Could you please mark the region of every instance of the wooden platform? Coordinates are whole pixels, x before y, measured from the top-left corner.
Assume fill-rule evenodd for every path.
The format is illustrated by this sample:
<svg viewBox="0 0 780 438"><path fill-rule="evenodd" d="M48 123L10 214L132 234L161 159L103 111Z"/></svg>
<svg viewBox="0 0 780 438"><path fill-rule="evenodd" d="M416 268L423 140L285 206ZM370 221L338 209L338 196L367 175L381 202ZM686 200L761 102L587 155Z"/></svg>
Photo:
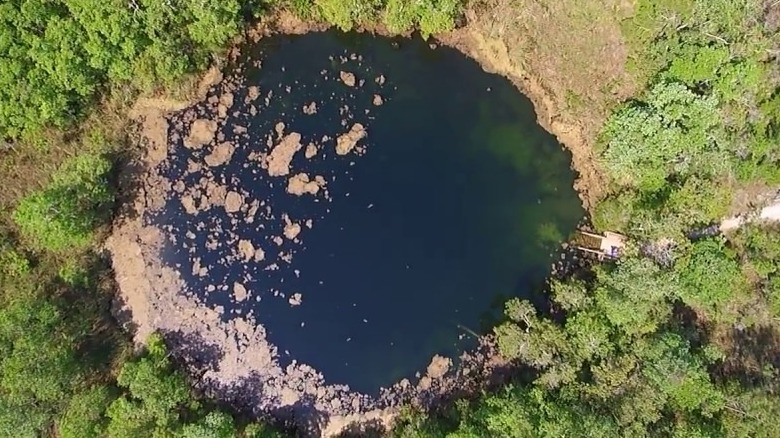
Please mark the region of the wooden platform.
<svg viewBox="0 0 780 438"><path fill-rule="evenodd" d="M591 254L595 254L600 260L607 259L616 259L620 257L625 246L626 237L618 233L608 231L601 235L582 230L578 230L577 235L572 243L577 249Z"/></svg>

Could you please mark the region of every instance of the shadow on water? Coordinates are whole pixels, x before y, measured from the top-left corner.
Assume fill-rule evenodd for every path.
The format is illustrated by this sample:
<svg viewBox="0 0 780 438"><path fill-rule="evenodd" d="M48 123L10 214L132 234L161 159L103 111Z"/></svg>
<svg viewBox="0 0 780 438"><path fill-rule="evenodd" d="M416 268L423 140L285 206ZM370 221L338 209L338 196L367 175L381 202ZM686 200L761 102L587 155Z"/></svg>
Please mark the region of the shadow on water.
<svg viewBox="0 0 780 438"><path fill-rule="evenodd" d="M355 390L372 393L425 369L434 354L455 355L474 344L469 330L479 331L486 312L496 312L496 297L529 296L549 273L552 252L584 215L573 187L570 158L553 137L538 126L531 102L505 78L485 73L475 62L450 48L432 49L422 40L391 39L364 34L328 32L301 36L275 36L243 51L242 68L246 87L233 91L236 104L221 131L231 140L235 124L249 128L249 140L240 140L230 164L213 170L215 179L232 189L248 191L251 199L265 200L273 214L251 223L229 218L221 208L187 216L179 202L169 202L165 212L153 220L172 226L180 238L171 246L167 263L180 266L184 278L209 306L225 306L225 318L250 314L266 327L270 341L279 347L282 364L295 360L312 365L331 383L348 384ZM285 122L285 132L301 133L303 146L312 141L321 146L318 156L307 160L300 151L292 161L292 172L325 176L330 198L286 194L286 177L270 177L249 159L251 152L267 152L266 141L278 122ZM227 262L236 242L227 242L207 252L208 230L230 226L241 239L249 239L267 254L264 262L251 265ZM203 172L185 173L189 161L202 162L206 152L182 148L180 139L173 138L167 176L195 186ZM333 138L348 131L355 121L367 126L366 154L335 155ZM303 227L299 243L287 240L278 246L271 238L282 235L283 213L297 224L312 220L313 228ZM259 86L262 105L253 117L244 102L249 85ZM235 303L230 292L234 282L241 282L250 292L250 299ZM362 86L346 87L339 79L339 71L353 72ZM190 273L194 256L210 267L206 276ZM287 300L295 292L302 293L302 305L292 307ZM317 114L303 114L302 106L316 101ZM290 263L278 259L280 253L293 256ZM375 94L382 96L382 106L373 105Z"/></svg>

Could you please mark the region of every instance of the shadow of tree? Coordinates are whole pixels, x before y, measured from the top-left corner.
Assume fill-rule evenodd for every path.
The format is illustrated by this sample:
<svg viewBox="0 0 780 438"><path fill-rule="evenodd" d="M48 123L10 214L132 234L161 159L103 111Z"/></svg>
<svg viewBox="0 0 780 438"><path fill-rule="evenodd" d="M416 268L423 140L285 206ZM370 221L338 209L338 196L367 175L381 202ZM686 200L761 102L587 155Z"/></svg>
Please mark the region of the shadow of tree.
<svg viewBox="0 0 780 438"><path fill-rule="evenodd" d="M367 422L354 422L345 427L343 431L336 438L381 438L387 436L388 431L382 423L381 421L375 419Z"/></svg>
<svg viewBox="0 0 780 438"><path fill-rule="evenodd" d="M208 370L217 368L220 361L224 355L220 346L216 344L207 342L199 335L192 333L185 333L178 330L176 331L164 331L161 333L166 341L170 351L177 359L180 362L195 375L200 376Z"/></svg>
<svg viewBox="0 0 780 438"><path fill-rule="evenodd" d="M780 384L774 376L767 375L765 371L770 366L780 370L780 333L776 327L764 325L735 328L729 332L728 344L732 347L726 352L725 360L715 369L715 377L723 381L737 381L746 386L771 386L777 388Z"/></svg>

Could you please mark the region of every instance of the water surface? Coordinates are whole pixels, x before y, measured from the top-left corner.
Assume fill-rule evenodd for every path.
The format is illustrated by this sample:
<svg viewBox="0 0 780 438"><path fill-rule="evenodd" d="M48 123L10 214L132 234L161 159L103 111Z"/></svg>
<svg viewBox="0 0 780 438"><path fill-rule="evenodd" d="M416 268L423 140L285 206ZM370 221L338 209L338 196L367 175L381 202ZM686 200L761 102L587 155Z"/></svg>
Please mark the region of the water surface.
<svg viewBox="0 0 780 438"><path fill-rule="evenodd" d="M474 61L447 47L434 48L421 41L332 32L299 36L275 36L243 51L241 63L247 82L235 94L235 111L221 129L230 140L234 124L248 127L251 139L240 143L229 165L213 170L215 178L234 190L243 189L271 206L274 217L249 223L239 220L232 225L238 235L263 248L267 260L257 264L217 263L232 252L233 244L188 255L181 238L171 248L169 263L178 264L187 283L208 305L225 307L225 318L251 313L268 331L270 341L278 346L283 363L295 360L311 365L323 373L327 381L370 393L424 370L435 353L452 356L474 344L470 331L485 331L484 324L508 296L529 296L549 272L550 255L583 215L573 184L569 154L537 124L532 105L507 79L484 72ZM311 141L321 144L320 153L308 161L301 149L292 162L292 171L325 176L330 197L294 196L285 193L286 177L270 177L248 158L251 152L267 151L266 138L282 120L286 132L300 132L304 145ZM198 249L205 246L209 229L231 225L223 209L213 209L194 218L184 213L181 204L172 202L157 220L168 223L181 235L191 230ZM357 121L368 130L364 154L335 155L333 140L321 142L323 134L332 138L347 131ZM202 162L205 151L189 151L172 137L174 158L167 175L194 184L202 174L184 175L188 159ZM271 238L282 234L282 213L298 224L312 219L313 228L303 227L299 243L286 240L279 247ZM242 105L249 85L259 86L263 98L272 90L268 105L252 116ZM236 303L228 291L205 293L210 286L231 285L238 280L251 292L250 299ZM188 268L196 255L210 268L206 277L193 276ZM339 80L339 71L352 72L363 86L349 88ZM292 307L287 300L295 292L302 293L302 305ZM317 114L303 114L302 106L317 101ZM292 253L291 263L277 259L279 253ZM381 107L372 104L376 93L384 99ZM266 270L275 261L278 270Z"/></svg>

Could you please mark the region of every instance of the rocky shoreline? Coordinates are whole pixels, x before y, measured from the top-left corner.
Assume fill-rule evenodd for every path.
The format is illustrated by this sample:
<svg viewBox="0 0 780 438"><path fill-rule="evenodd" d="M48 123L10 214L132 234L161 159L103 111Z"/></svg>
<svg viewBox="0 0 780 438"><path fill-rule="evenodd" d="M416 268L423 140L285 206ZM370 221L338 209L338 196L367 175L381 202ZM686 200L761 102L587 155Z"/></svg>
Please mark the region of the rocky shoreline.
<svg viewBox="0 0 780 438"><path fill-rule="evenodd" d="M251 314L225 316L223 307L210 308L182 277L182 270L204 279L212 268L198 257L191 258L191 266L171 267L162 262L165 245L177 241L195 255L195 237L199 234L207 236L205 245L212 251L226 245L232 249L218 263L251 266L265 270L279 269L279 263L290 263L296 249L283 249L300 243L314 222L276 211L268 199L252 199L250 193L230 185L220 173L249 138L246 126L227 122L245 112L254 115L273 99L273 93L248 86L244 100L236 91L246 87L240 74L225 78L213 69L201 85L201 101L191 106L147 103L135 111L143 157L128 167L122 179L129 207L117 220L105 246L111 257L120 292L115 313L134 331L139 346L152 332L162 332L173 354L193 378L193 385L209 396L256 416L291 422L311 436L334 436L354 424L389 424L402 405L410 404L427 408L452 395L477 390L492 379L495 370L505 366L489 336L479 340L479 348L463 354L455 366L450 358L435 356L414 382L404 379L374 397L352 391L345 385L328 384L314 367L295 361L283 367L278 347L268 342L266 331ZM287 127L284 121L277 121L262 150L254 144L248 165L281 182L288 195L320 198L327 202L329 197L326 176L309 174L290 165L297 153L311 159L329 151L341 156L366 154L366 141L370 136L370 126L354 121L349 102L344 104L340 133L329 133L305 146L301 135ZM281 235L269 235L264 243L248 240L237 231L237 224L270 222L281 221ZM194 231L156 225L151 218L175 204L196 224ZM235 303L256 298L252 291L240 280L209 285L205 293L228 294ZM173 180L167 176L178 145L200 159L190 159L181 177ZM367 79L382 87L385 76L357 79L354 73L341 70L335 78L349 88L361 88ZM277 291L292 307L305 303L305 294ZM202 221L204 213L217 211L229 218L214 225ZM375 107L387 103L387 98L371 91L369 103ZM315 114L319 105L314 101L300 108L303 115ZM252 279L249 269L245 278Z"/></svg>

